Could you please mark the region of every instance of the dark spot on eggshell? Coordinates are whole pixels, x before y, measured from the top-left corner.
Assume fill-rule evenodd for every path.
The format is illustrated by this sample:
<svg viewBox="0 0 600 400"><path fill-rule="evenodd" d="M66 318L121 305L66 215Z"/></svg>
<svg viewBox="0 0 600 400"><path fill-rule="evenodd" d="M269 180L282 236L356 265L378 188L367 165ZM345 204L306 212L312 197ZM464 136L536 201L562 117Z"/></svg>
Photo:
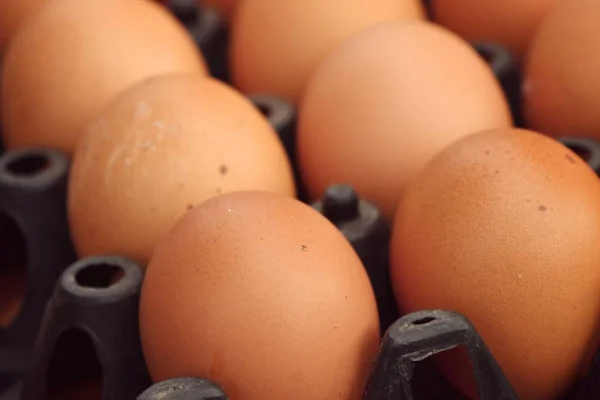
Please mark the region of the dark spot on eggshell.
<svg viewBox="0 0 600 400"><path fill-rule="evenodd" d="M225 165L221 165L219 169L220 174L223 175L227 174L228 170L228 167Z"/></svg>
<svg viewBox="0 0 600 400"><path fill-rule="evenodd" d="M188 211L192 209L193 208L193 204L189 204L188 203L187 208Z"/></svg>
<svg viewBox="0 0 600 400"><path fill-rule="evenodd" d="M565 154L565 157L570 163L575 164L576 164L576 160L568 154Z"/></svg>
<svg viewBox="0 0 600 400"><path fill-rule="evenodd" d="M485 150L485 154L488 155L490 154L490 151L489 150Z"/></svg>
<svg viewBox="0 0 600 400"><path fill-rule="evenodd" d="M499 174L500 171L499 170L495 170L494 172L495 174Z"/></svg>
<svg viewBox="0 0 600 400"><path fill-rule="evenodd" d="M541 204L538 208L538 210L543 212L547 210L546 206L542 205Z"/></svg>

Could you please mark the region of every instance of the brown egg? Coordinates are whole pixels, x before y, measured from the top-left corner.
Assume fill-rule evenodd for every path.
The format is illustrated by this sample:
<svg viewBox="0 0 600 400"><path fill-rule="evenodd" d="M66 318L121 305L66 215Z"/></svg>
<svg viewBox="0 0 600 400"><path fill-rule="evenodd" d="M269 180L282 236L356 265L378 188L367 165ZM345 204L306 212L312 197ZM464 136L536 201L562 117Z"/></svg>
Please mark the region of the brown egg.
<svg viewBox="0 0 600 400"><path fill-rule="evenodd" d="M409 187L396 215L391 246L391 276L399 307L405 312L439 308L460 312L472 321L522 400L556 400L569 387L590 358L597 343L600 312L600 245L600 182L592 170L574 153L551 138L527 130L505 129L475 134L451 145L435 158ZM451 359L444 371L466 392L473 395L474 390L456 377L470 372L471 366L463 359Z"/></svg>
<svg viewBox="0 0 600 400"><path fill-rule="evenodd" d="M312 208L294 199L264 192L237 192L216 197L198 206L181 218L152 256L143 285L140 306L140 328L144 353L152 378L158 381L180 376L196 376L210 379L222 387L231 400L263 400L267 399L304 400L361 400L370 366L378 350L379 337L377 309L369 279L357 255L337 228Z"/></svg>
<svg viewBox="0 0 600 400"><path fill-rule="evenodd" d="M2 79L1 95L5 145L10 149L32 146L46 146L72 152L84 125L99 113L106 104L127 87L153 76L175 72L206 71L204 61L187 33L162 5L146 0L53 0L36 15L14 36L5 58Z"/></svg>
<svg viewBox="0 0 600 400"><path fill-rule="evenodd" d="M511 126L511 118L508 106L501 89L489 67L468 44L452 33L431 23L416 21L383 24L368 30L342 45L321 64L308 85L305 96L299 107L298 155L302 174L311 198L318 199L329 185L341 182L352 184L363 197L379 206L387 217L391 217L406 185L436 153L452 142L468 134L486 129Z"/></svg>
<svg viewBox="0 0 600 400"><path fill-rule="evenodd" d="M0 60L10 38L28 18L40 9L48 0L0 0Z"/></svg>
<svg viewBox="0 0 600 400"><path fill-rule="evenodd" d="M75 152L69 184L68 210L72 235L77 252L82 257L97 254L120 254L134 259L142 264L147 262L155 245L177 219L194 205L220 193L245 189L268 190L294 197L295 191L291 169L282 145L268 122L250 101L219 81L197 74L167 76L151 79L128 90L109 106L87 130Z"/></svg>
<svg viewBox="0 0 600 400"><path fill-rule="evenodd" d="M524 56L528 46L537 28L546 14L555 4L558 0L484 0L480 1L466 0L432 0L431 5L434 21L455 32L470 42L487 41L504 45L518 57Z"/></svg>
<svg viewBox="0 0 600 400"><path fill-rule="evenodd" d="M597 111L600 106L600 76L598 72L600 57L594 50L600 46L600 3L596 0L559 0L556 6L548 15L542 24L531 46L526 65L523 90L524 94L524 112L527 123L530 128L556 137L569 134L575 134L600 139L600 116Z"/></svg>
<svg viewBox="0 0 600 400"><path fill-rule="evenodd" d="M317 66L336 46L363 29L381 22L400 19L414 19L423 17L423 10L418 0L289 0L282 1L263 0L241 1L232 23L230 58L232 79L236 86L246 93L263 92L275 94L293 101L298 100L311 74Z"/></svg>

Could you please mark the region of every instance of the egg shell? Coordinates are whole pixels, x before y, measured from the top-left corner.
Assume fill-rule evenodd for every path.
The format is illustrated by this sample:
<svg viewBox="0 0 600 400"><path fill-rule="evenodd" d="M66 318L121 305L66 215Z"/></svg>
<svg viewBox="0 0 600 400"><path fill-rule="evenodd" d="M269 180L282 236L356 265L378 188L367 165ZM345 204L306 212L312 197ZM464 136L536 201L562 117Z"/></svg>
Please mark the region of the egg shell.
<svg viewBox="0 0 600 400"><path fill-rule="evenodd" d="M574 135L600 139L600 116L597 111L600 106L600 76L598 72L600 65L600 55L595 51L600 45L600 2L593 0L559 0L556 6L544 20L539 29L529 51L524 74L523 94L524 115L528 127L553 136Z"/></svg>
<svg viewBox="0 0 600 400"><path fill-rule="evenodd" d="M230 57L230 64L232 80L236 86L246 93L273 93L294 102L298 101L310 76L321 61L337 46L363 29L385 21L401 19L417 19L423 17L423 11L419 0L290 0L282 1L264 0L241 1L237 7L232 22Z"/></svg>
<svg viewBox="0 0 600 400"><path fill-rule="evenodd" d="M0 3L0 59L2 58L2 54L7 47L10 37L34 14L48 1L46 0L2 0Z"/></svg>
<svg viewBox="0 0 600 400"><path fill-rule="evenodd" d="M591 169L574 153L553 139L531 131L503 129L485 132L470 136L448 147L430 163L408 189L398 210L393 228L391 251L391 276L398 304L403 312L437 308L460 312L472 321L522 400L544 400L560 398L589 361L597 344L600 310L600 245L600 182ZM444 371L464 391L473 397L475 388L468 386L458 377L470 372L471 366L464 358L446 359Z"/></svg>
<svg viewBox="0 0 600 400"><path fill-rule="evenodd" d="M369 279L358 257L344 236L327 220L311 207L294 199L267 192L235 192L213 198L196 207L180 219L152 256L143 284L140 307L140 329L145 358L153 380L158 381L180 376L198 376L212 380L224 389L231 400L297 399L328 400L335 399L360 400L362 396L370 366L378 349L379 338L377 309Z"/></svg>
<svg viewBox="0 0 600 400"><path fill-rule="evenodd" d="M376 204L387 217L391 218L405 187L435 154L454 141L477 131L499 127L510 127L512 122L508 105L501 88L489 67L470 45L448 30L427 22L413 21L385 23L369 29L337 48L320 66L311 79L299 108L299 122L297 145L301 173L310 198L314 200L320 197L329 185L341 182L350 184L366 199Z"/></svg>
<svg viewBox="0 0 600 400"><path fill-rule="evenodd" d="M165 235L178 218L193 206L213 196L233 190L253 189L278 192L292 197L296 194L290 165L280 140L266 119L251 102L229 86L200 74L187 74L157 77L135 86L117 98L88 128L75 152L69 183L68 208L70 226L76 250L81 257L96 254L121 254L146 264L158 240Z"/></svg>
<svg viewBox="0 0 600 400"><path fill-rule="evenodd" d="M464 0L432 0L431 5L433 20L458 34L465 39L471 42L477 42L484 41L497 43L507 47L516 56L520 58L524 56L537 28L547 13L556 4L557 0L487 0L482 1Z"/></svg>
<svg viewBox="0 0 600 400"><path fill-rule="evenodd" d="M146 0L53 0L36 14L13 38L4 60L1 93L4 142L8 149L36 146L54 147L71 154L85 125L99 113L114 97L127 88L150 77L169 73L206 72L205 62L187 32L162 5Z"/></svg>

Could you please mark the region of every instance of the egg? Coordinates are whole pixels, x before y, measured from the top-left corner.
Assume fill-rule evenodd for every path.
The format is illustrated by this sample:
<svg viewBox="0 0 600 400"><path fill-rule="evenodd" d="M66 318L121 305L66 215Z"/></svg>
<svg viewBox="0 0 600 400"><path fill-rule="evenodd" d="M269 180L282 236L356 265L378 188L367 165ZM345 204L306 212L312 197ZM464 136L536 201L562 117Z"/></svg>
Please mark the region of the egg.
<svg viewBox="0 0 600 400"><path fill-rule="evenodd" d="M573 152L555 140L533 131L514 129L498 129L471 135L449 146L433 160L410 186L401 202L394 222L391 247L391 277L398 304L404 313L425 309L445 309L461 313L471 320L522 400L547 400L560 398L590 361L598 342L600 307L600 245L600 182L588 165ZM467 359L452 358L443 363L444 372L466 393L473 397L475 389L467 386L458 376L472 373Z"/></svg>
<svg viewBox="0 0 600 400"><path fill-rule="evenodd" d="M531 40L544 17L558 0L486 0L482 1L464 0L431 0L431 8L434 21L457 33L467 40L473 42L485 41L498 43L505 46L516 56L520 58L524 56Z"/></svg>
<svg viewBox="0 0 600 400"><path fill-rule="evenodd" d="M215 197L201 204L182 217L154 252L143 283L140 305L140 330L144 355L153 381L160 381L179 376L194 376L209 379L222 387L231 400L297 399L326 400L336 399L361 400L370 366L378 350L379 330L375 298L363 265L347 240L328 220L306 204L278 194L256 191L241 191Z"/></svg>
<svg viewBox="0 0 600 400"><path fill-rule="evenodd" d="M241 1L237 6L231 29L230 67L233 83L245 93L269 93L283 97L290 101L297 102L311 74L322 60L338 45L363 29L385 21L404 19L417 19L423 17L423 11L419 0L290 0L282 1L264 0Z"/></svg>
<svg viewBox="0 0 600 400"><path fill-rule="evenodd" d="M161 4L145 0L52 0L36 14L13 38L6 54L3 68L1 94L4 143L8 149L36 146L53 147L71 154L86 123L92 119L116 96L128 87L153 76L179 72L206 72L205 62L188 34Z"/></svg>
<svg viewBox="0 0 600 400"><path fill-rule="evenodd" d="M0 3L0 58L7 46L10 38L18 29L23 24L45 4L48 0L2 0Z"/></svg>
<svg viewBox="0 0 600 400"><path fill-rule="evenodd" d="M250 101L233 89L214 79L198 74L158 76L133 87L117 98L86 130L74 154L68 194L68 216L74 244L80 257L98 254L122 254L145 265L159 239L166 234L176 220L194 205L221 193L238 190L251 189L277 192L289 196L295 196L293 175L283 146L270 124Z"/></svg>
<svg viewBox="0 0 600 400"><path fill-rule="evenodd" d="M414 21L381 24L368 30L341 45L319 67L311 79L299 107L299 123L297 137L297 148L301 174L310 198L314 200L322 196L329 185L341 182L351 184L362 197L378 206L390 220L405 187L435 154L454 141L477 131L511 126L512 122L508 105L501 88L489 67L470 45L451 32L428 22Z"/></svg>
<svg viewBox="0 0 600 400"><path fill-rule="evenodd" d="M595 0L559 0L556 6L548 15L541 25L529 51L524 74L523 94L524 98L524 115L528 127L555 137L574 134L586 137L600 139L600 117L597 112L600 102L600 76L598 72L600 57L592 49L600 47L600 3Z"/></svg>

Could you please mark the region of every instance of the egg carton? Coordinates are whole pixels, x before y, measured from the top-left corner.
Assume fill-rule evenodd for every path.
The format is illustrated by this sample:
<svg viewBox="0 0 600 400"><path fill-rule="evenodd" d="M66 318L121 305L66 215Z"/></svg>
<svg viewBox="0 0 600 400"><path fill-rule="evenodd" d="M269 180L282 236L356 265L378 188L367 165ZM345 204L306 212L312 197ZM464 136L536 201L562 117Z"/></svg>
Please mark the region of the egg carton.
<svg viewBox="0 0 600 400"><path fill-rule="evenodd" d="M54 386L98 376L101 368L103 398L111 400L228 400L227 394L212 381L196 377L180 377L152 385L141 351L137 317L143 270L130 260L114 255L87 258L77 261L70 239L66 216L66 192L69 161L65 155L54 150L33 148L4 153L0 158L0 239L5 243L22 233L27 260L0 260L4 262L23 261L28 273L27 293L21 312L10 328L0 330L0 400L47 400ZM363 400L463 400L462 396L426 363L435 355L460 346L466 349L471 359L480 400L518 399L516 394L472 324L461 315L443 310L427 310L400 316L395 304L388 274L389 227L375 207L359 198L353 189L346 185L333 185L313 207L333 222L349 241L363 262L375 291L383 338L379 353L373 365ZM188 30L206 57L212 75L228 82L227 59L228 30L215 12L198 9L193 0L170 0L170 8ZM263 112L278 133L292 163L301 201L307 201L300 179L295 154L296 113L294 107L282 99L264 94L256 94L248 97ZM478 43L473 46L491 66L509 100L514 120L521 126L520 103L521 74L509 52L494 43ZM588 376L577 384L564 400L594 400L600 398L600 357L596 357ZM560 140L587 161L596 173L600 175L600 144L588 139L569 137Z"/></svg>
<svg viewBox="0 0 600 400"><path fill-rule="evenodd" d="M66 218L66 204L65 197L67 184L68 160L61 153L39 149L29 149L5 153L0 159L0 236L3 246L13 248L13 252L3 252L0 262L4 269L8 265L26 265L28 278L27 291L20 313L9 328L0 330L0 392L15 378L19 376L26 367L47 302L52 294L54 284L66 266L75 261L75 254L71 246ZM3 278L8 275L4 270Z"/></svg>

